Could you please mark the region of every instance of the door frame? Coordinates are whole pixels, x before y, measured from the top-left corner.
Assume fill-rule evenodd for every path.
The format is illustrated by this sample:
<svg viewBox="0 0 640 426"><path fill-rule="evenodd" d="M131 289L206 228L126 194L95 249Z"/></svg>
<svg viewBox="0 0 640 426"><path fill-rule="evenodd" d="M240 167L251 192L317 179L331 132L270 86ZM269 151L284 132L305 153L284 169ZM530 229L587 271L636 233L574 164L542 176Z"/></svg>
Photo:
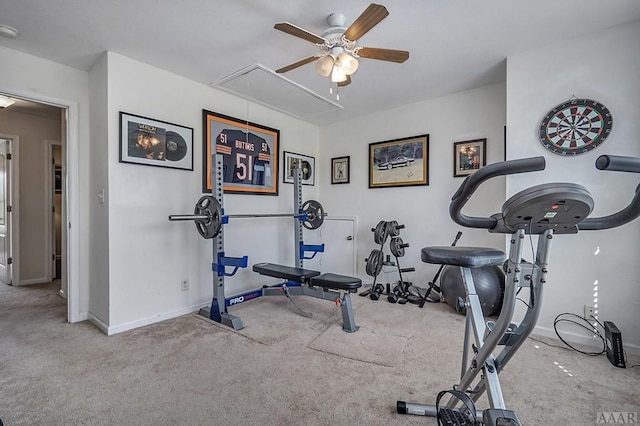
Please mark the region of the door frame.
<svg viewBox="0 0 640 426"><path fill-rule="evenodd" d="M65 197L63 205L63 221L62 243L65 260L62 269L62 281L67 285L67 320L72 323L89 319L87 310L81 311L80 290L80 232L79 169L79 107L77 102L68 100L45 96L40 93L15 90L0 87L0 92L9 96L17 97L39 103L48 104L62 109L63 126L63 168L62 172Z"/></svg>
<svg viewBox="0 0 640 426"><path fill-rule="evenodd" d="M47 280L51 282L54 278L54 270L56 263L54 256L55 252L55 229L53 212L55 191L54 190L54 165L51 160L53 159L54 146L59 146L64 157L64 150L61 141L51 140L45 140L46 150L45 185L49 190L46 194L44 203L47 214L47 219L45 225L45 241L49 242L45 251L45 255L47 262ZM65 298L67 297L63 286L60 291L61 296ZM64 191L64 184L62 190L62 204L64 205L65 196Z"/></svg>
<svg viewBox="0 0 640 426"><path fill-rule="evenodd" d="M0 138L11 140L11 160L10 193L8 203L12 208L10 223L10 239L12 263L11 266L11 279L12 285L20 285L20 256L16 256L20 248L20 236L19 231L20 227L19 214L15 214L19 209L19 155L20 139L19 135L0 133Z"/></svg>

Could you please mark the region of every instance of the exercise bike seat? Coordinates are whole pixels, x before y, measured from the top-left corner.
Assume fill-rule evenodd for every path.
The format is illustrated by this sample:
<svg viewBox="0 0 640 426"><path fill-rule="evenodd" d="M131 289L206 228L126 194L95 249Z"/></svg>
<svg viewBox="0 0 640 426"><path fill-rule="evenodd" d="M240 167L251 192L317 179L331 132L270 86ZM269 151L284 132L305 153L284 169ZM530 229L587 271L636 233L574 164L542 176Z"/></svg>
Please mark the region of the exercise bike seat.
<svg viewBox="0 0 640 426"><path fill-rule="evenodd" d="M487 266L500 265L504 263L506 256L504 252L500 250L491 248L479 247L438 246L425 247L421 251L421 260L426 263L458 266L470 268L477 268Z"/></svg>
<svg viewBox="0 0 640 426"><path fill-rule="evenodd" d="M268 263L261 263L257 264L254 264L252 268L254 272L264 275L300 283L305 283L314 277L320 275L320 271L311 270Z"/></svg>
<svg viewBox="0 0 640 426"><path fill-rule="evenodd" d="M326 288L351 292L355 292L361 287L362 283L359 278L335 274L333 273L324 273L324 274L311 278L310 285Z"/></svg>

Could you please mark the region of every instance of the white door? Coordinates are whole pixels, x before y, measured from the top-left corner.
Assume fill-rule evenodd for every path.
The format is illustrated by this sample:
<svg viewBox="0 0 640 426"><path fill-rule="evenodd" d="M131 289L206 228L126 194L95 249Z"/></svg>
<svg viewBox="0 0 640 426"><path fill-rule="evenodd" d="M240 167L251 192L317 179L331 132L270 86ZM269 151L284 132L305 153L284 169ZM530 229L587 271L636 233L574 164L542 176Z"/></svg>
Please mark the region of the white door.
<svg viewBox="0 0 640 426"><path fill-rule="evenodd" d="M310 239L303 242L306 244L317 244L321 241L325 246L325 252L317 254L315 258L303 261L305 269L319 270L323 273L328 272L349 276L356 276L356 249L357 220L353 217L335 217L327 216L319 229L314 231L316 235L309 235ZM305 230L305 239L307 234Z"/></svg>
<svg viewBox="0 0 640 426"><path fill-rule="evenodd" d="M11 227L11 161L11 140L2 138L0 140L0 280L6 284L12 284L12 270L11 265L12 261L11 248L11 237L10 233Z"/></svg>

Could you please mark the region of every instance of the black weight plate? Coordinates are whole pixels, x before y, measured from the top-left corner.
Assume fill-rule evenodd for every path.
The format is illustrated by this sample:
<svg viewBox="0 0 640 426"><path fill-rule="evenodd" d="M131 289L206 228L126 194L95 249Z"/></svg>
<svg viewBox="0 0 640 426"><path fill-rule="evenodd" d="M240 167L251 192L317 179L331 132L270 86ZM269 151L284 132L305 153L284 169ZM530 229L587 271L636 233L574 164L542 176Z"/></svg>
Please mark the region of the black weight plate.
<svg viewBox="0 0 640 426"><path fill-rule="evenodd" d="M385 243L388 237L387 228L387 222L385 221L379 221L375 228L374 233L374 242L381 245Z"/></svg>
<svg viewBox="0 0 640 426"><path fill-rule="evenodd" d="M366 261L366 266L365 270L367 275L375 277L381 272L383 265L383 252L377 249L373 249L370 254Z"/></svg>
<svg viewBox="0 0 640 426"><path fill-rule="evenodd" d="M322 205L318 201L312 200L308 200L303 204L302 209L302 213L308 217L302 223L305 228L313 230L319 228L323 223L325 214Z"/></svg>
<svg viewBox="0 0 640 426"><path fill-rule="evenodd" d="M392 236L394 237L399 235L399 230L400 230L398 222L394 220L395 221L391 221L387 222L387 233Z"/></svg>
<svg viewBox="0 0 640 426"><path fill-rule="evenodd" d="M206 239L214 238L220 231L222 224L222 214L220 205L216 198L210 195L204 195L197 202L194 209L194 214L199 215L206 215L207 219L195 221L196 228L201 236Z"/></svg>
<svg viewBox="0 0 640 426"><path fill-rule="evenodd" d="M405 255L405 250L404 243L401 237L393 237L390 242L389 246L392 253L395 257L401 257Z"/></svg>

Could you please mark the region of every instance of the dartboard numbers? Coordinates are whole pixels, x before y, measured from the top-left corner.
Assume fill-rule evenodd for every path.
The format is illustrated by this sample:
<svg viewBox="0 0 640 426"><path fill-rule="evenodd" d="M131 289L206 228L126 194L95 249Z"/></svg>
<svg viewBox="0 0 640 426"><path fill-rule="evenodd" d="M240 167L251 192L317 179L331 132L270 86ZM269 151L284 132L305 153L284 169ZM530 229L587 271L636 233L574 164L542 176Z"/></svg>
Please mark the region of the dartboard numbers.
<svg viewBox="0 0 640 426"><path fill-rule="evenodd" d="M572 99L561 104L550 110L541 122L539 130L539 138L544 147L557 155L575 155L585 153L595 148L604 142L612 130L612 116L607 107L596 101L588 99Z"/></svg>

